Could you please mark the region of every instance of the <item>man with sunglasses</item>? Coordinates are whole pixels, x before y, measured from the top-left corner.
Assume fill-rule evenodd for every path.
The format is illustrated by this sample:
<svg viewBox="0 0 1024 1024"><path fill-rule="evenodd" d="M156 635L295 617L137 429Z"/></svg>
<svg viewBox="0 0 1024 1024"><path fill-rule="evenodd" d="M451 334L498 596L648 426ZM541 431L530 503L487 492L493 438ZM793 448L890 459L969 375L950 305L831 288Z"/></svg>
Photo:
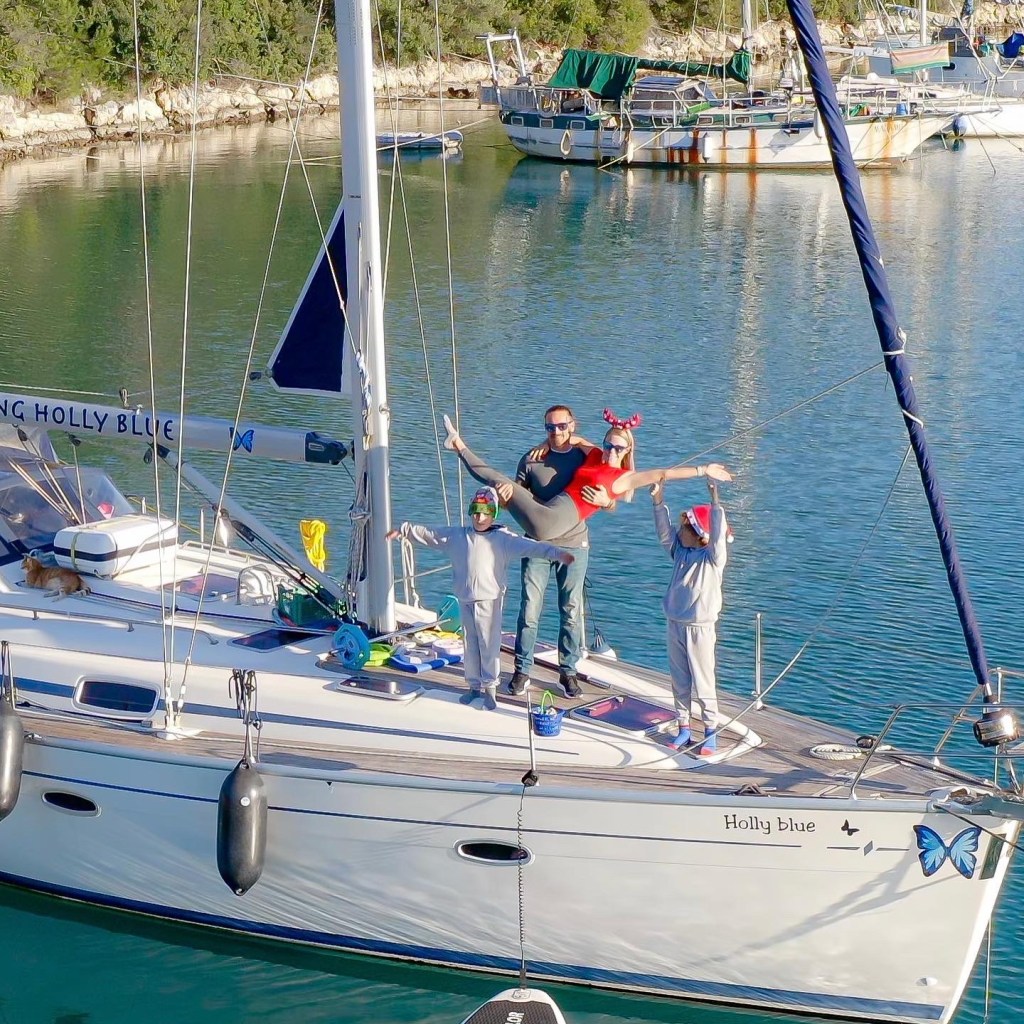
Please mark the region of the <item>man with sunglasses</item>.
<svg viewBox="0 0 1024 1024"><path fill-rule="evenodd" d="M549 541L557 547L569 549L576 557L570 565L542 557L527 557L522 559L522 589L515 644L514 673L508 685L509 693L523 695L529 685L545 592L553 569L557 587L560 626L558 640L559 682L567 697L576 697L581 693L576 670L584 648L583 602L589 551L587 523L581 520L565 534ZM531 459L532 450L524 455L518 465L516 480L540 500L547 501L564 491L586 459L586 450L571 444L576 425L572 411L566 405L554 405L545 412L544 425L547 438L546 453L539 459ZM605 488L597 488L593 503L608 508L614 503ZM503 501L508 501L512 485L498 485L497 490Z"/></svg>

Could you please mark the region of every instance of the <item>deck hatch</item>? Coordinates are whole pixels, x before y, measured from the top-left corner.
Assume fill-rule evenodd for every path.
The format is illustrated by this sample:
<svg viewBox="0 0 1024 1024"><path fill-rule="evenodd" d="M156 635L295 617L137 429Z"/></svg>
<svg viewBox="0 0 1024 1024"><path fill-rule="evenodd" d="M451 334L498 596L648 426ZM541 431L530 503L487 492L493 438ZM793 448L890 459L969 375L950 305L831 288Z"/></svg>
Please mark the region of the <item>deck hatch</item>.
<svg viewBox="0 0 1024 1024"><path fill-rule="evenodd" d="M570 717L627 732L637 737L656 733L677 719L675 711L658 704L632 696L619 694L601 699L592 703L578 707L569 712Z"/></svg>

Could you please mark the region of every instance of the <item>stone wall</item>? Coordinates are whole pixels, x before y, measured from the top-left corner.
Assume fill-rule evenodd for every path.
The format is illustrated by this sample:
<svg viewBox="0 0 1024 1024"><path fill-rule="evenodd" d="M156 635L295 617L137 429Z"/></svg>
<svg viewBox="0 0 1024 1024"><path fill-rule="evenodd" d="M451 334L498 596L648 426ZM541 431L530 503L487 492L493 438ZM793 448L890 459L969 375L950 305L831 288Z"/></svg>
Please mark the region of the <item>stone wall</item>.
<svg viewBox="0 0 1024 1024"><path fill-rule="evenodd" d="M201 85L196 98L191 87L172 88L158 85L141 98L117 99L93 90L56 108L48 108L0 94L0 162L51 150L133 138L140 127L145 137L189 131L194 121L200 127L277 120L299 112L323 114L337 109L339 100L337 78L331 73L297 85L255 85L247 81L223 79ZM426 98L442 95L465 99L475 98L479 82L490 80L485 61L451 59L399 68L386 67L375 70L375 89L379 97ZM726 58L741 44L739 34L703 29L679 35L652 33L643 56L706 62ZM774 73L779 68L785 40L793 36L787 22L777 22L760 25L752 41L759 66ZM874 18L860 25L821 25L821 37L826 47L863 43L883 35L883 26ZM561 51L553 47L527 47L525 53L529 69L542 81L555 70ZM981 3L975 13L975 31L1002 29L1007 8L995 3ZM888 25L888 33L916 31L916 17L904 16ZM516 78L513 67L503 65L502 72L509 82ZM933 17L934 27L951 19Z"/></svg>

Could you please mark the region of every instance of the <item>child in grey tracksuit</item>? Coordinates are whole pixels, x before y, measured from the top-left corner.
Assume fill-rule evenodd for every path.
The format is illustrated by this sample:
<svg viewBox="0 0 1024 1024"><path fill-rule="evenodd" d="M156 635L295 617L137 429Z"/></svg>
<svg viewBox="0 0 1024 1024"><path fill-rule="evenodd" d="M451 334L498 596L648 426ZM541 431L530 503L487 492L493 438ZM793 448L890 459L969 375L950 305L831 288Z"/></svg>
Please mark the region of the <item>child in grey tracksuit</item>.
<svg viewBox="0 0 1024 1024"><path fill-rule="evenodd" d="M705 756L715 753L718 715L715 663L716 625L722 606L722 581L727 558L727 544L731 537L715 483L708 479L712 504L695 506L681 513L679 530L672 530L668 508L663 502L661 485L652 489L656 530L660 541L674 561L673 574L663 602L667 623L669 665L680 732L669 744L678 750L691 744L690 715L691 699L696 698L706 730L698 753Z"/></svg>
<svg viewBox="0 0 1024 1024"><path fill-rule="evenodd" d="M392 539L400 535L424 545L444 549L451 561L455 593L459 600L465 641L464 666L469 692L458 699L465 705L483 697L485 709L497 709L496 695L500 672L501 618L508 568L512 560L527 557L543 557L570 565L575 558L570 552L552 545L519 536L495 524L498 511L498 497L493 487L485 487L477 491L469 506L471 527L429 527L406 522L388 535Z"/></svg>

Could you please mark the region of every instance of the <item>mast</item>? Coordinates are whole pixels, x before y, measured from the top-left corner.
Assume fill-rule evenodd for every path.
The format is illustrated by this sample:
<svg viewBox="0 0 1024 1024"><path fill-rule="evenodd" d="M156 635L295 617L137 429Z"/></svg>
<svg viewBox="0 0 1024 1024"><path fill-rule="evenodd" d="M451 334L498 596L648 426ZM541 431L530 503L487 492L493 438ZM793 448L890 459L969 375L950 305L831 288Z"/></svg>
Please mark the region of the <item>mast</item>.
<svg viewBox="0 0 1024 1024"><path fill-rule="evenodd" d="M835 87L829 75L810 0L786 0L807 68L817 108L821 113L837 179L850 225L886 366L896 394L917 463L974 674L988 705L995 702L980 628L976 618L928 446L908 361L904 353L906 336L899 325L882 259L869 217L836 96Z"/></svg>
<svg viewBox="0 0 1024 1024"><path fill-rule="evenodd" d="M918 0L919 36L919 43L922 47L928 45L930 41L930 34L928 30L928 0Z"/></svg>
<svg viewBox="0 0 1024 1024"><path fill-rule="evenodd" d="M342 162L346 265L351 276L346 318L343 377L353 398L357 504L366 479L366 509L354 508L352 529L365 528L365 571L357 593L358 615L380 633L395 629L394 584L389 542L384 539L391 520L389 478L389 427L384 350L383 305L373 81L371 24L367 0L335 0L341 115Z"/></svg>

